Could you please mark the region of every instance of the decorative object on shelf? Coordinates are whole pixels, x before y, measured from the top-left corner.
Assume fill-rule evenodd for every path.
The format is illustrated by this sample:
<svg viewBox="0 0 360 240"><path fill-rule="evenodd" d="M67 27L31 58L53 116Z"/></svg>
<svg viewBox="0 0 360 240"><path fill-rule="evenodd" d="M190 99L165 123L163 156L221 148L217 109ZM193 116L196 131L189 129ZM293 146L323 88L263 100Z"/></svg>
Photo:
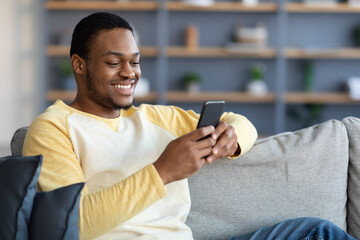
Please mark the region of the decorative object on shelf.
<svg viewBox="0 0 360 240"><path fill-rule="evenodd" d="M242 3L246 6L255 6L260 2L257 0L242 0Z"/></svg>
<svg viewBox="0 0 360 240"><path fill-rule="evenodd" d="M77 88L76 83L74 76L73 71L70 60L66 59L67 60L61 60L58 65L58 70L60 78L62 84L61 85L62 88L68 90L74 90Z"/></svg>
<svg viewBox="0 0 360 240"><path fill-rule="evenodd" d="M360 77L352 77L347 80L347 86L349 91L349 95L352 100L356 100L356 101L360 100Z"/></svg>
<svg viewBox="0 0 360 240"><path fill-rule="evenodd" d="M317 5L323 6L327 6L331 7L336 5L337 3L338 5L338 1L336 0L303 0L304 3L308 5L314 5L319 6Z"/></svg>
<svg viewBox="0 0 360 240"><path fill-rule="evenodd" d="M214 0L183 0L183 2L189 5L204 7L212 5L214 2Z"/></svg>
<svg viewBox="0 0 360 240"><path fill-rule="evenodd" d="M198 49L199 45L199 37L198 28L196 25L192 24L189 24L186 29L185 42L186 48L189 50L194 50Z"/></svg>
<svg viewBox="0 0 360 240"><path fill-rule="evenodd" d="M134 96L137 97L143 97L150 93L150 83L148 79L146 78L141 77L138 82L135 89Z"/></svg>
<svg viewBox="0 0 360 240"><path fill-rule="evenodd" d="M183 83L187 91L190 92L196 93L200 92L201 81L201 77L198 73L194 72L189 72L185 74L183 78Z"/></svg>
<svg viewBox="0 0 360 240"><path fill-rule="evenodd" d="M289 108L287 112L288 115L296 121L302 124L301 128L302 127L307 127L312 125L322 120L322 111L324 107L324 105L320 104L303 104L301 109L297 108ZM304 92L309 93L313 92L314 78L314 65L313 61L306 61L304 67Z"/></svg>
<svg viewBox="0 0 360 240"><path fill-rule="evenodd" d="M250 71L251 79L249 83L247 84L246 89L250 94L257 96L263 96L267 94L268 92L268 88L264 80L263 81L264 73L266 70L266 65L262 63L256 63L251 66Z"/></svg>
<svg viewBox="0 0 360 240"><path fill-rule="evenodd" d="M355 27L354 32L354 38L356 45L360 47L360 24L359 24ZM359 1L359 8L360 6L360 0Z"/></svg>
<svg viewBox="0 0 360 240"><path fill-rule="evenodd" d="M348 4L351 6L356 7L360 7L360 0L348 0Z"/></svg>
<svg viewBox="0 0 360 240"><path fill-rule="evenodd" d="M259 23L254 27L246 27L241 24L237 24L234 34L235 40L235 42L231 42L227 44L226 45L225 47L228 51L233 52L239 52L252 50L253 51L261 51L267 48L268 34L267 28L266 27L264 23Z"/></svg>

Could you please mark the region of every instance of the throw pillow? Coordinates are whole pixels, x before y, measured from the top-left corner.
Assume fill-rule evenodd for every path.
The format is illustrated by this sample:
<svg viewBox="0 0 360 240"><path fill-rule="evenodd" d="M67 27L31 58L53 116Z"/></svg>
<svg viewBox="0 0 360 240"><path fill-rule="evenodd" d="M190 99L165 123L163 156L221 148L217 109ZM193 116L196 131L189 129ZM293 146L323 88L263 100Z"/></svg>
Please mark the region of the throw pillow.
<svg viewBox="0 0 360 240"><path fill-rule="evenodd" d="M48 239L55 240L74 240L79 239L79 230L78 225L79 213L80 193L85 183L78 183L47 192L40 192L36 194L29 229L30 235L30 239L43 240L41 239L48 240Z"/></svg>
<svg viewBox="0 0 360 240"><path fill-rule="evenodd" d="M0 158L0 194L1 198L0 211L0 224L1 228L0 235L0 239L28 240L28 226L30 219L33 202L36 192L36 186L39 175L42 162L42 155L38 156L23 157L19 156L9 156Z"/></svg>

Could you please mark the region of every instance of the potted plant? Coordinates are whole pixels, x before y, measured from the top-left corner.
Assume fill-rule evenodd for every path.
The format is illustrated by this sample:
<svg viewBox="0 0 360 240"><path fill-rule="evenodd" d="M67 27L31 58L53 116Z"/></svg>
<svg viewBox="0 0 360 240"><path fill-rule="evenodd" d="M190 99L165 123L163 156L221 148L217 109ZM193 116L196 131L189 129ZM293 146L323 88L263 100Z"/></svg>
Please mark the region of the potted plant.
<svg viewBox="0 0 360 240"><path fill-rule="evenodd" d="M71 67L71 62L68 60L63 60L59 62L58 67L59 74L62 82L62 87L67 90L72 90L76 89L76 83L73 72L72 65Z"/></svg>
<svg viewBox="0 0 360 240"><path fill-rule="evenodd" d="M252 65L250 69L250 75L251 79L246 88L248 92L255 95L260 95L258 96L264 95L268 93L268 89L266 84L263 79L264 74L266 67L264 64L260 63L255 63L257 64Z"/></svg>
<svg viewBox="0 0 360 240"><path fill-rule="evenodd" d="M199 74L195 72L190 72L186 74L185 74L183 78L183 83L187 91L192 92L199 92L200 90L201 78Z"/></svg>

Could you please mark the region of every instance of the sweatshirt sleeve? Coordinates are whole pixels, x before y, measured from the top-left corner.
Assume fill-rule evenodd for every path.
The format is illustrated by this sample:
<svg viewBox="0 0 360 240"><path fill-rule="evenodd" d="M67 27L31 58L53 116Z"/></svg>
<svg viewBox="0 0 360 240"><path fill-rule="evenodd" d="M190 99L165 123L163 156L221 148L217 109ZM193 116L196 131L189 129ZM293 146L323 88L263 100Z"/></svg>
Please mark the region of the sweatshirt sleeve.
<svg viewBox="0 0 360 240"><path fill-rule="evenodd" d="M249 151L254 144L258 136L257 131L253 124L245 117L241 115L232 113L233 112L227 112L222 115L221 120L225 122L234 127L235 132L237 136L238 145L240 146L240 153L241 154L232 156L229 158L237 158L237 157L242 155Z"/></svg>
<svg viewBox="0 0 360 240"><path fill-rule="evenodd" d="M126 221L166 195L166 191L160 177L152 164L150 164L122 181L100 191L90 194L86 185L81 193L80 204L79 219L80 239L92 239L105 233L121 223ZM80 182L85 182L84 176L81 167L74 151L66 128L66 124L59 124L46 118L39 116L31 125L28 131L24 144L23 151L23 156L43 154L43 163L41 172L38 183L38 189L41 191L49 191L61 187Z"/></svg>
<svg viewBox="0 0 360 240"><path fill-rule="evenodd" d="M140 108L145 113L149 120L158 125L162 127L173 134L175 137L179 137L190 132L195 130L200 115L191 110L186 111L180 108L173 106L155 106L145 105ZM248 152L254 144L257 138L257 131L253 124L245 117L239 114L236 114L232 112L226 112L222 114L222 115L220 120L225 122L234 127L237 138L238 144L241 150L239 155L234 155L229 158L235 158Z"/></svg>

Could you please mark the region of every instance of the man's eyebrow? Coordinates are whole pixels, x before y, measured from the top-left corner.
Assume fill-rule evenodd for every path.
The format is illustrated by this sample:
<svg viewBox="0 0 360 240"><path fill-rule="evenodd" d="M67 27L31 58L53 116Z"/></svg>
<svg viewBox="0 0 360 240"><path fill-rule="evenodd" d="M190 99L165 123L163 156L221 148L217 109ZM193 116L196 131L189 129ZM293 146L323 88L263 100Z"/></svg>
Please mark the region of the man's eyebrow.
<svg viewBox="0 0 360 240"><path fill-rule="evenodd" d="M113 55L117 56L125 56L125 54L117 52L112 51L108 51L104 54L102 55L105 56ZM132 56L139 56L140 54L139 50L137 53L136 51L133 55L132 53Z"/></svg>

